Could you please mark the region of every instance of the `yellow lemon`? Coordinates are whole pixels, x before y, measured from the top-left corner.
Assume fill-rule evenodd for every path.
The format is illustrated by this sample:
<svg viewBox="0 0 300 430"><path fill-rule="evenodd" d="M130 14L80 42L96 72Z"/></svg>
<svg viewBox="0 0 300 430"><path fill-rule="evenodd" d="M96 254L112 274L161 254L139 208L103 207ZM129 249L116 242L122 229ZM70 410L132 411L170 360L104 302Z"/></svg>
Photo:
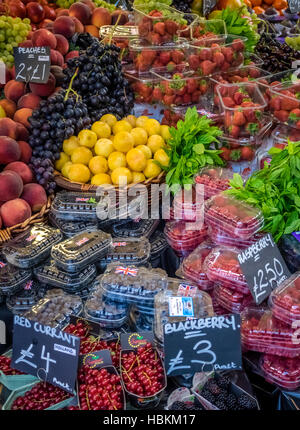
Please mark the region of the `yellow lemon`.
<svg viewBox="0 0 300 430"><path fill-rule="evenodd" d="M151 150L153 154L159 149L165 147L165 143L163 139L160 135L152 135L148 138L148 142L147 145Z"/></svg>
<svg viewBox="0 0 300 430"><path fill-rule="evenodd" d="M137 172L133 171L132 174L132 182L135 183L139 183L145 181L146 178L145 177L143 173L141 172Z"/></svg>
<svg viewBox="0 0 300 430"><path fill-rule="evenodd" d="M61 170L62 175L67 178L70 176L68 176L69 174L69 169L72 165L72 163L73 162L69 161L65 163Z"/></svg>
<svg viewBox="0 0 300 430"><path fill-rule="evenodd" d="M6 117L6 113L5 109L1 106L0 107L0 118L2 118Z"/></svg>
<svg viewBox="0 0 300 430"><path fill-rule="evenodd" d="M125 132L130 132L132 128L131 124L127 121L125 120L121 120L116 122L113 127L113 132L115 135L120 132L127 131Z"/></svg>
<svg viewBox="0 0 300 430"><path fill-rule="evenodd" d="M146 158L147 159L153 158L152 157L152 152L150 148L148 146L144 145L138 145L136 148L141 150L144 154Z"/></svg>
<svg viewBox="0 0 300 430"><path fill-rule="evenodd" d="M128 165L131 170L136 171L143 171L146 166L146 162L147 160L144 153L140 149L134 148L133 147L126 155L126 160Z"/></svg>
<svg viewBox="0 0 300 430"><path fill-rule="evenodd" d="M133 127L135 127L136 121L136 117L133 115L129 115L123 119L125 119L125 120L129 122L129 124Z"/></svg>
<svg viewBox="0 0 300 430"><path fill-rule="evenodd" d="M70 161L70 157L66 154L63 152L60 153L60 157L55 163L55 168L59 171L61 171L62 168L66 162Z"/></svg>
<svg viewBox="0 0 300 430"><path fill-rule="evenodd" d="M111 153L108 158L108 163L109 169L113 171L114 170L117 168L122 167L126 167L126 158L124 153L116 151L115 151Z"/></svg>
<svg viewBox="0 0 300 430"><path fill-rule="evenodd" d="M165 149L160 149L156 151L154 156L154 160L158 161L162 166L167 167L169 164L169 160L170 160L168 155L167 154L164 150Z"/></svg>
<svg viewBox="0 0 300 430"><path fill-rule="evenodd" d="M111 175L111 177L113 184L117 185L124 186L131 183L132 181L132 174L128 168L124 167L119 167L115 169L114 169Z"/></svg>
<svg viewBox="0 0 300 430"><path fill-rule="evenodd" d="M111 128L106 122L98 121L92 124L91 130L96 134L98 138L108 138L111 134Z"/></svg>
<svg viewBox="0 0 300 430"><path fill-rule="evenodd" d="M117 119L114 115L110 114L107 114L103 115L100 119L100 121L107 123L110 127L111 129L117 121Z"/></svg>
<svg viewBox="0 0 300 430"><path fill-rule="evenodd" d="M89 168L91 172L95 175L101 173L106 173L108 169L108 165L107 161L104 157L100 156L96 156L92 158L89 163Z"/></svg>
<svg viewBox="0 0 300 430"><path fill-rule="evenodd" d="M90 177L90 171L86 165L79 163L77 163L70 166L69 171L69 179L74 182L86 183L89 181Z"/></svg>
<svg viewBox="0 0 300 430"><path fill-rule="evenodd" d="M71 156L71 159L73 163L78 163L86 165L88 165L89 161L93 158L93 155L91 150L85 147L77 147L73 152Z"/></svg>
<svg viewBox="0 0 300 430"><path fill-rule="evenodd" d="M114 148L118 151L124 152L125 153L129 151L134 145L134 139L132 135L128 132L126 131L122 131L118 133L117 133L114 138L113 143Z"/></svg>
<svg viewBox="0 0 300 430"><path fill-rule="evenodd" d="M149 117L145 123L144 127L147 132L149 136L154 135L160 135L160 124L157 120L150 118Z"/></svg>
<svg viewBox="0 0 300 430"><path fill-rule="evenodd" d="M161 171L161 168L151 159L152 160L147 160L147 164L146 167L143 172L146 178L152 178L158 176Z"/></svg>
<svg viewBox="0 0 300 430"><path fill-rule="evenodd" d="M167 125L161 125L160 133L164 140L166 141L171 138L171 135L169 129L170 131L170 127Z"/></svg>
<svg viewBox="0 0 300 430"><path fill-rule="evenodd" d="M88 147L89 148L93 148L97 140L97 135L96 133L92 131L87 129L84 129L80 131L78 135L79 140L79 144L82 146Z"/></svg>
<svg viewBox="0 0 300 430"><path fill-rule="evenodd" d="M144 128L145 125L147 120L148 120L148 117L146 116L141 116L136 119L136 123L135 127L140 127Z"/></svg>
<svg viewBox="0 0 300 430"><path fill-rule="evenodd" d="M133 136L134 140L134 146L140 145L144 145L146 144L148 139L148 135L146 131L143 128L139 127L135 127L137 128L133 128L130 133Z"/></svg>
<svg viewBox="0 0 300 430"><path fill-rule="evenodd" d="M95 145L94 150L96 154L107 158L114 150L113 144L111 140L106 138L102 138L98 140Z"/></svg>
<svg viewBox="0 0 300 430"><path fill-rule="evenodd" d="M105 173L101 173L94 175L91 179L91 184L94 185L98 185L98 186L106 184L112 184L111 179L109 175Z"/></svg>
<svg viewBox="0 0 300 430"><path fill-rule="evenodd" d="M72 155L72 154L74 150L75 149L79 147L79 141L78 137L74 136L73 136L68 139L64 140L63 145L63 151L68 155Z"/></svg>

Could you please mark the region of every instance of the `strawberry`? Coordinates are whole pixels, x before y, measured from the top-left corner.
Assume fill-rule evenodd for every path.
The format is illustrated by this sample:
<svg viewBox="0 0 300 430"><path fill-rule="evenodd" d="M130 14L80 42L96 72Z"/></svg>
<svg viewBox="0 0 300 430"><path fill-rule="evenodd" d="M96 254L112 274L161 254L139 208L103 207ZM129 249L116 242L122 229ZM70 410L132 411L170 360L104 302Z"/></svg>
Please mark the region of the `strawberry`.
<svg viewBox="0 0 300 430"><path fill-rule="evenodd" d="M243 82L243 78L241 76L235 75L234 76L230 78L230 82L236 83L239 82Z"/></svg>
<svg viewBox="0 0 300 430"><path fill-rule="evenodd" d="M167 33L164 34L166 35L161 36L161 42L162 44L166 43L170 43L168 42L172 41L172 36L171 36Z"/></svg>
<svg viewBox="0 0 300 430"><path fill-rule="evenodd" d="M147 35L147 41L151 43L153 45L160 45L161 43L161 38L159 34L154 32L152 32Z"/></svg>
<svg viewBox="0 0 300 430"><path fill-rule="evenodd" d="M194 54L191 54L188 58L188 62L191 69L195 71L198 70L199 66L200 66L200 62L198 56Z"/></svg>
<svg viewBox="0 0 300 430"><path fill-rule="evenodd" d="M155 9L156 10L152 10L149 14L149 16L156 17L163 17L163 16L162 12L159 11Z"/></svg>
<svg viewBox="0 0 300 430"><path fill-rule="evenodd" d="M272 110L276 111L281 109L281 98L278 96L273 96L270 101L269 105Z"/></svg>
<svg viewBox="0 0 300 430"><path fill-rule="evenodd" d="M175 97L175 95L165 95L163 98L163 103L167 105L172 105L174 101Z"/></svg>
<svg viewBox="0 0 300 430"><path fill-rule="evenodd" d="M230 159L230 152L231 152L228 148L224 147L222 147L219 149L223 152L220 153L221 158L226 161L229 161Z"/></svg>
<svg viewBox="0 0 300 430"><path fill-rule="evenodd" d="M198 49L198 53L199 59L204 61L207 60L211 60L212 58L212 53L210 49L204 48L199 50Z"/></svg>
<svg viewBox="0 0 300 430"><path fill-rule="evenodd" d="M220 69L222 72L226 72L230 67L230 63L226 61L225 61L220 68Z"/></svg>
<svg viewBox="0 0 300 430"><path fill-rule="evenodd" d="M187 80L187 92L191 94L195 91L197 90L198 86L197 80L192 78L191 78Z"/></svg>
<svg viewBox="0 0 300 430"><path fill-rule="evenodd" d="M172 59L174 62L174 63L178 64L182 63L185 57L184 53L182 51L176 50L174 51L172 51L171 54Z"/></svg>
<svg viewBox="0 0 300 430"><path fill-rule="evenodd" d="M238 105L242 105L241 104L243 101L245 97L245 96L241 91L240 93L239 91L235 93L233 97L234 102Z"/></svg>
<svg viewBox="0 0 300 430"><path fill-rule="evenodd" d="M175 22L171 20L166 20L164 24L165 24L165 28L166 32L170 34L171 35L175 35L177 32L178 28L178 24Z"/></svg>
<svg viewBox="0 0 300 430"><path fill-rule="evenodd" d="M161 35L162 37L165 34L166 30L165 31L165 26L164 22L156 22L158 23L154 24L153 28L154 32L155 32Z"/></svg>
<svg viewBox="0 0 300 430"><path fill-rule="evenodd" d="M253 149L250 147L249 147L246 146L241 149L241 157L244 161L245 160L251 161L254 157L255 153Z"/></svg>
<svg viewBox="0 0 300 430"><path fill-rule="evenodd" d="M249 76L252 78L256 78L260 77L260 72L256 67L253 67L249 68Z"/></svg>
<svg viewBox="0 0 300 430"><path fill-rule="evenodd" d="M173 102L174 105L182 105L183 103L183 96L181 95L176 95L176 96Z"/></svg>
<svg viewBox="0 0 300 430"><path fill-rule="evenodd" d="M237 139L239 136L240 132L240 128L238 126L234 125L233 125L228 128L230 138L231 137Z"/></svg>
<svg viewBox="0 0 300 430"><path fill-rule="evenodd" d="M243 41L239 38L238 38L234 40L232 44L232 49L235 51L239 51L243 50L245 46Z"/></svg>
<svg viewBox="0 0 300 430"><path fill-rule="evenodd" d="M239 111L240 110L235 110L233 115L232 124L236 126L241 126L245 124L246 122L245 116L244 116L243 112Z"/></svg>
<svg viewBox="0 0 300 430"><path fill-rule="evenodd" d="M192 98L190 94L187 93L183 95L183 102L186 104L190 104L192 100Z"/></svg>
<svg viewBox="0 0 300 430"><path fill-rule="evenodd" d="M156 57L156 51L152 50L143 50L140 55L141 55L142 59L143 59L143 63L148 65L150 66L152 64Z"/></svg>
<svg viewBox="0 0 300 430"><path fill-rule="evenodd" d="M167 71L171 72L178 69L176 69L176 64L172 61L171 61L167 64L166 68L167 66Z"/></svg>
<svg viewBox="0 0 300 430"><path fill-rule="evenodd" d="M140 82L135 88L139 95L145 98L149 97L150 96L152 92L152 88L149 86Z"/></svg>
<svg viewBox="0 0 300 430"><path fill-rule="evenodd" d="M234 107L235 104L233 100L231 100L233 99L229 97L225 97L222 99L224 106L229 107Z"/></svg>
<svg viewBox="0 0 300 430"><path fill-rule="evenodd" d="M252 109L245 109L244 111L244 115L246 119L247 122L256 122L257 120L256 113L255 115L256 111Z"/></svg>
<svg viewBox="0 0 300 430"><path fill-rule="evenodd" d="M149 67L149 65L144 63L143 58L141 56L137 56L135 60L135 67L137 71L143 72L148 71Z"/></svg>
<svg viewBox="0 0 300 430"><path fill-rule="evenodd" d="M208 84L206 80L204 79L202 79L199 84L199 89L201 93L201 94L205 94L207 92L208 88Z"/></svg>
<svg viewBox="0 0 300 430"><path fill-rule="evenodd" d="M161 101L163 97L163 94L161 88L157 87L155 88L154 89L152 93L153 100L157 101Z"/></svg>
<svg viewBox="0 0 300 430"><path fill-rule="evenodd" d="M216 65L215 63L208 60L206 60L202 62L200 66L203 75L206 76L210 75L215 69Z"/></svg>
<svg viewBox="0 0 300 430"><path fill-rule="evenodd" d="M198 103L201 96L202 93L203 95L203 92L201 91L194 91L192 95L191 93L192 101L194 103Z"/></svg>
<svg viewBox="0 0 300 430"><path fill-rule="evenodd" d="M297 121L296 125L295 125L297 129L300 129L300 120L298 121ZM300 140L300 139L299 138L299 140Z"/></svg>
<svg viewBox="0 0 300 430"><path fill-rule="evenodd" d="M220 67L221 67L224 62L225 58L223 54L220 52L214 52L213 57L213 62L215 62L219 68Z"/></svg>
<svg viewBox="0 0 300 430"><path fill-rule="evenodd" d="M300 119L300 110L298 107L297 109L293 109L290 113L290 117L292 114L293 116L292 118L295 120L293 121L298 120Z"/></svg>
<svg viewBox="0 0 300 430"><path fill-rule="evenodd" d="M257 133L259 129L259 124L257 123L248 123L246 127L246 131L251 135L253 135Z"/></svg>
<svg viewBox="0 0 300 430"><path fill-rule="evenodd" d="M274 115L279 121L283 122L287 122L289 117L289 112L285 110L276 110L275 112L274 110Z"/></svg>
<svg viewBox="0 0 300 430"><path fill-rule="evenodd" d="M148 35L152 30L152 21L146 17L145 16L146 20L142 20L138 26L139 34L142 37L144 37Z"/></svg>
<svg viewBox="0 0 300 430"><path fill-rule="evenodd" d="M233 53L234 53L232 49L233 48L227 47L223 47L222 46L221 51L223 54L225 58L225 59L228 63L232 63L233 59Z"/></svg>
<svg viewBox="0 0 300 430"><path fill-rule="evenodd" d="M167 65L171 60L171 53L167 51L162 51L159 55L160 62L164 65Z"/></svg>
<svg viewBox="0 0 300 430"><path fill-rule="evenodd" d="M227 129L228 128L232 125L232 116L231 112L226 110L224 114L224 125Z"/></svg>
<svg viewBox="0 0 300 430"><path fill-rule="evenodd" d="M230 154L230 160L233 161L240 161L241 157L241 150L239 149L235 149L237 150L232 150Z"/></svg>
<svg viewBox="0 0 300 430"><path fill-rule="evenodd" d="M154 62L151 67L153 69L157 69L163 67L163 64L161 63L159 58L156 58Z"/></svg>
<svg viewBox="0 0 300 430"><path fill-rule="evenodd" d="M291 98L281 97L281 109L284 110L290 111L299 107L299 100L298 102L295 98ZM294 97L293 95L292 97Z"/></svg>

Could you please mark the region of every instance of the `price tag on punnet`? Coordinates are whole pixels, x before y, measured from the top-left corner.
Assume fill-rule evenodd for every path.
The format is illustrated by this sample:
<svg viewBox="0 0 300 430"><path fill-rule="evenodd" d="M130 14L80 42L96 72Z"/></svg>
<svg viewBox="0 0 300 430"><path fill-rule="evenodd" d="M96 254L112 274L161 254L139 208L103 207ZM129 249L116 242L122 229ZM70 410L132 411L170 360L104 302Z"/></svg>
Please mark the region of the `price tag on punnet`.
<svg viewBox="0 0 300 430"><path fill-rule="evenodd" d="M288 5L291 13L294 14L298 14L296 13L300 12L300 0L288 0Z"/></svg>
<svg viewBox="0 0 300 430"><path fill-rule="evenodd" d="M62 331L25 318L16 314L14 317L13 342L12 359L12 367L25 373L33 375L62 389L70 393L74 392L77 375L80 341L78 337Z"/></svg>
<svg viewBox="0 0 300 430"><path fill-rule="evenodd" d="M256 304L261 304L270 294L270 293L286 279L290 277L291 275L280 252L271 235L272 234L267 234L256 242L238 254L238 260L243 273L245 277L250 290Z"/></svg>
<svg viewBox="0 0 300 430"><path fill-rule="evenodd" d="M12 49L14 53L15 75L15 79L16 81L36 83L47 83L49 78L51 62L50 59L50 47L16 47Z"/></svg>
<svg viewBox="0 0 300 430"><path fill-rule="evenodd" d="M199 319L190 318L185 321L164 324L164 349L165 359L164 359L167 376L178 375L215 370L218 371L232 369L242 369L240 326L241 322L240 315L236 314L231 315L217 316Z"/></svg>

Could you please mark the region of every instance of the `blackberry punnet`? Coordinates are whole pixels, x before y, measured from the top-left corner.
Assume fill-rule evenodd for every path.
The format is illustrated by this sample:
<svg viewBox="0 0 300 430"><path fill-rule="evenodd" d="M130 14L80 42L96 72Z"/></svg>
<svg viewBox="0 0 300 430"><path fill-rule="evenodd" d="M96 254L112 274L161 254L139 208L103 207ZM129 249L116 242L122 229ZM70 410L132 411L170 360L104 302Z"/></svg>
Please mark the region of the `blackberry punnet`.
<svg viewBox="0 0 300 430"><path fill-rule="evenodd" d="M218 381L218 385L219 387L224 389L228 389L230 385L230 379L226 376L220 376L219 380Z"/></svg>
<svg viewBox="0 0 300 430"><path fill-rule="evenodd" d="M241 395L238 399L238 405L242 407L244 409L257 409L257 406L255 401L248 396L246 395Z"/></svg>
<svg viewBox="0 0 300 430"><path fill-rule="evenodd" d="M180 11L181 12L187 13L191 13L192 12L191 7L192 0L173 0L172 4L170 5L174 8ZM185 19L189 18L190 17L185 17Z"/></svg>
<svg viewBox="0 0 300 430"><path fill-rule="evenodd" d="M237 400L235 396L236 395L230 394L229 394L226 399L226 404L230 410L234 410L236 408L237 404Z"/></svg>

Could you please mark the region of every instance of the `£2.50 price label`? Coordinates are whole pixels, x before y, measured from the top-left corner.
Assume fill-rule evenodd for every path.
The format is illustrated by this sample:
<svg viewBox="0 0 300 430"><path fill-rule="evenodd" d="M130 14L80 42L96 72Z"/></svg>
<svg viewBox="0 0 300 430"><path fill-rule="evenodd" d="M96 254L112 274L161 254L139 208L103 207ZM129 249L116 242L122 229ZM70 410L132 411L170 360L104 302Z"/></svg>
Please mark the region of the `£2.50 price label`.
<svg viewBox="0 0 300 430"><path fill-rule="evenodd" d="M282 257L278 248L270 234L267 234L252 245L238 254L238 259L242 270L253 297L256 304L262 303L270 294L275 288L291 275Z"/></svg>

